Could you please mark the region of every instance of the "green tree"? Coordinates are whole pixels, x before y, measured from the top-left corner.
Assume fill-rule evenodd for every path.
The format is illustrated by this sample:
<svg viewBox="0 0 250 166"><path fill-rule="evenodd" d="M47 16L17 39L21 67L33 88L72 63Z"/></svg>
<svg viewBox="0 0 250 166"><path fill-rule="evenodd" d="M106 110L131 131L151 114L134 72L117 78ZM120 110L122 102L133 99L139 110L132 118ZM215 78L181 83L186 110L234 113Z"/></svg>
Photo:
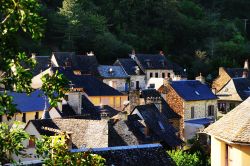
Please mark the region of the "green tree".
<svg viewBox="0 0 250 166"><path fill-rule="evenodd" d="M167 152L174 161L175 162L177 166L199 166L201 162L197 154L196 153L192 154L187 153L182 150L173 150L171 151L167 151Z"/></svg>
<svg viewBox="0 0 250 166"><path fill-rule="evenodd" d="M69 150L67 134L66 133L62 133L58 135L51 137L43 137L42 139L38 139L36 142L36 152L38 157L42 157L44 159L44 163L47 165L63 165L67 166L70 165L75 166L73 165L86 166L104 166L105 164L105 159L98 155L87 152L71 153Z"/></svg>
<svg viewBox="0 0 250 166"><path fill-rule="evenodd" d="M25 148L22 143L25 140L29 138L29 135L20 127L20 123L17 122L13 124L11 128L5 123L0 123L0 165L10 162L14 162L13 158L12 160L12 155L14 154L18 156L21 156L26 155L25 152Z"/></svg>

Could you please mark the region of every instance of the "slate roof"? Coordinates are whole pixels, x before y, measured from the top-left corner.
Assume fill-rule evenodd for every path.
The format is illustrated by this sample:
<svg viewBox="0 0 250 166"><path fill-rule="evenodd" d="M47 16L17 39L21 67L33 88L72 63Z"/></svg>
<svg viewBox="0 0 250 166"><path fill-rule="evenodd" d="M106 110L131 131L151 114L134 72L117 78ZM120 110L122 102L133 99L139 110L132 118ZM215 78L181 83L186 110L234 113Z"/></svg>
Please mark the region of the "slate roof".
<svg viewBox="0 0 250 166"><path fill-rule="evenodd" d="M178 93L178 95L186 101L190 101L207 100L212 100L217 99L217 98L206 84L201 83L200 81L194 80L183 80L179 81L174 81L170 82L171 87Z"/></svg>
<svg viewBox="0 0 250 166"><path fill-rule="evenodd" d="M148 104L144 105L140 105L135 107L134 110L136 110L137 109L143 118L142 121L143 119L145 123L158 137L168 145L171 147L173 147L178 146L182 144L182 140L176 136L176 130L172 125L168 123L168 121L165 117L161 115L157 107L153 104Z"/></svg>
<svg viewBox="0 0 250 166"><path fill-rule="evenodd" d="M225 140L229 142L240 144L250 144L250 97L243 102L231 111L225 115L217 121L209 126L203 131L208 134L216 137L220 139Z"/></svg>
<svg viewBox="0 0 250 166"><path fill-rule="evenodd" d="M185 120L185 123L188 123L199 124L207 126L214 122L214 119L208 118L199 118L201 119L197 119Z"/></svg>
<svg viewBox="0 0 250 166"><path fill-rule="evenodd" d="M143 69L159 69L172 70L173 68L173 64L168 60L167 59L164 55L156 54L135 54L136 59L140 65ZM150 62L150 65L147 64L147 62Z"/></svg>
<svg viewBox="0 0 250 166"><path fill-rule="evenodd" d="M250 80L245 78L234 78L231 80L233 80L236 90L241 98L243 100L247 99L250 95Z"/></svg>
<svg viewBox="0 0 250 166"><path fill-rule="evenodd" d="M125 72L121 66L117 66L105 65L99 65L98 68L99 75L104 78L127 78L129 77Z"/></svg>
<svg viewBox="0 0 250 166"><path fill-rule="evenodd" d="M144 72L142 71L133 59L129 58L125 59L126 58L121 59L123 58L119 59L117 59L117 61L113 64L116 65L120 65L125 71L128 75L137 75L136 71L136 67L138 67L139 68L139 72L140 74L138 75L144 75Z"/></svg>
<svg viewBox="0 0 250 166"><path fill-rule="evenodd" d="M69 69L55 68L52 70L57 70L65 76L68 80L72 82L74 88L83 88L84 92L89 96L122 96L123 94L117 90L111 87L104 83L100 80L93 76L89 75L74 75L73 71Z"/></svg>
<svg viewBox="0 0 250 166"><path fill-rule="evenodd" d="M65 66L65 62L68 61L71 63L71 69L75 70L79 70L83 73L81 74L97 74L98 61L97 60L95 56L83 55L77 55L73 52L53 52L52 55L54 55L59 66L59 67L63 67Z"/></svg>
<svg viewBox="0 0 250 166"><path fill-rule="evenodd" d="M50 66L50 56L35 56L36 63L36 67L35 65L34 69L32 69L33 76L40 74L41 72L47 70Z"/></svg>
<svg viewBox="0 0 250 166"><path fill-rule="evenodd" d="M107 147L108 145L108 124L106 120L95 120L75 119L41 119L37 120L31 120L26 126L26 127L31 123L34 125L37 130L41 135L52 136L56 134L57 133L50 131L52 130L46 130L46 127L50 129L55 129L72 133L72 140L73 148L82 148L88 147L86 148L101 147Z"/></svg>
<svg viewBox="0 0 250 166"><path fill-rule="evenodd" d="M140 144L140 141L133 132L127 123L129 123L125 120L119 120L112 123L110 123L109 126L109 147L116 146L137 145Z"/></svg>
<svg viewBox="0 0 250 166"><path fill-rule="evenodd" d="M175 165L175 164L171 158L166 152L164 148L161 145L157 144L145 144L147 145L127 146L123 146L104 148L98 148L90 149L91 152L100 155L106 159L106 165L109 166L152 166L150 165L159 166L171 166ZM72 152L78 152L89 151L88 149L85 149L81 150L72 150Z"/></svg>
<svg viewBox="0 0 250 166"><path fill-rule="evenodd" d="M24 113L26 112L30 112L43 111L45 106L45 100L43 96L45 94L40 90L36 90L29 95L26 93L8 92L9 95L13 97L13 103L16 104L16 108L22 112ZM47 104L48 108L50 106L47 100Z"/></svg>
<svg viewBox="0 0 250 166"><path fill-rule="evenodd" d="M225 70L231 78L235 78L242 77L243 76L243 72L247 70L243 68L225 68ZM250 73L248 70L248 79L250 79Z"/></svg>
<svg viewBox="0 0 250 166"><path fill-rule="evenodd" d="M141 93L141 97L144 98L145 102L148 97L150 98L151 97L159 97L161 98L162 106L162 114L169 119L176 118L181 118L180 115L179 115L175 112L170 107L167 103L162 97L161 95L157 90L153 89L144 89L146 90L142 90Z"/></svg>

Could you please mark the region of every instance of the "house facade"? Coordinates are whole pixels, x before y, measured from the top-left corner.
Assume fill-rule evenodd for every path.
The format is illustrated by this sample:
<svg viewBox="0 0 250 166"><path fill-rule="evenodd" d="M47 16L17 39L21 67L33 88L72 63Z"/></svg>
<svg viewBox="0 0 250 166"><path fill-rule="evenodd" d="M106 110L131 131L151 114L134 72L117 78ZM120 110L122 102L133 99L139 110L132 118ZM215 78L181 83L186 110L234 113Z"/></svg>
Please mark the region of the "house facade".
<svg viewBox="0 0 250 166"><path fill-rule="evenodd" d="M233 78L219 91L216 94L219 99L218 100L218 116L222 116L227 113L233 109L242 102L250 96L250 80L246 78L241 78L241 77L239 78Z"/></svg>
<svg viewBox="0 0 250 166"><path fill-rule="evenodd" d="M42 117L45 106L46 104L48 109L51 109L48 102L43 96L43 92L39 90L36 90L29 95L26 93L8 92L9 95L13 97L13 104L16 104L16 108L20 111L19 113L15 113L15 114L8 122L7 116L5 115L0 116L0 122L7 122L9 123L13 121L20 121L26 123L30 120L39 119Z"/></svg>
<svg viewBox="0 0 250 166"><path fill-rule="evenodd" d="M118 59L114 64L114 65L121 66L122 68L126 73L129 77L129 90L144 89L145 89L146 85L145 75L144 73L136 63L133 59Z"/></svg>
<svg viewBox="0 0 250 166"><path fill-rule="evenodd" d="M211 166L226 166L224 165L233 166L246 166L250 165L250 131L248 126L250 125L250 116L249 112L250 108L250 98L249 98L235 108L216 122L205 129L204 132L211 136Z"/></svg>
<svg viewBox="0 0 250 166"><path fill-rule="evenodd" d="M184 80L182 81L174 81L166 83L165 84L165 85L158 89L162 94L164 98L170 107L175 112L179 115L181 116L180 127L180 133L181 137L185 137L186 139L191 137L194 135L189 135L188 133L184 134L186 130L190 130L186 128L185 127L185 122L188 122L189 120L198 119L208 118L209 119L213 119L216 117L217 103L217 98L212 92L207 85L204 84L199 81L195 80ZM189 129L192 130L194 129Z"/></svg>
<svg viewBox="0 0 250 166"><path fill-rule="evenodd" d="M103 65L99 65L98 67L98 71L100 76L104 83L108 85L121 92L123 92L128 91L129 87L129 85L128 81L129 77L122 68L121 66L117 66Z"/></svg>

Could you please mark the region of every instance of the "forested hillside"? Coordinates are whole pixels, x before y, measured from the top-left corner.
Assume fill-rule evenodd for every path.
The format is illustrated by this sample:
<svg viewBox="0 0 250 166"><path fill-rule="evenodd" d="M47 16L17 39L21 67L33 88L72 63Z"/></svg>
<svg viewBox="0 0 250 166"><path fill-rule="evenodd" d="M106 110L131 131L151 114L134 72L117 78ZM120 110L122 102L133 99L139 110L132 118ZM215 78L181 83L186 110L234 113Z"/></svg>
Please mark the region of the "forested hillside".
<svg viewBox="0 0 250 166"><path fill-rule="evenodd" d="M22 34L16 38L22 45L23 49L30 52L36 52L42 55L50 55L52 51L75 51L82 54L92 50L98 58L101 63L112 63L118 57L126 57L134 48L136 52L145 53L157 53L161 50L165 51L166 56L183 66L193 76L201 72L207 75L215 76L219 66L231 66L238 67L243 65L243 60L250 56L250 48L249 44L250 34L250 20L244 20L250 17L250 0L41 0L43 7L41 13L48 20L45 29L45 37L41 42L37 43L29 42Z"/></svg>

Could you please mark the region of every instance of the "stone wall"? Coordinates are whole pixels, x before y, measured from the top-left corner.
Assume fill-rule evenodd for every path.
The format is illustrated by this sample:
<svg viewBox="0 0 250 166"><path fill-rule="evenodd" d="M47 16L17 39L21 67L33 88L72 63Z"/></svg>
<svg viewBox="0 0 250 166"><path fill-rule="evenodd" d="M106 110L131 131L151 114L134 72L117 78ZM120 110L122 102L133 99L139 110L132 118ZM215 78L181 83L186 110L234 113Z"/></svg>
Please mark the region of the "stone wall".
<svg viewBox="0 0 250 166"><path fill-rule="evenodd" d="M216 115L217 109L217 100L202 100L200 101L184 101L184 120L188 120L193 118L191 118L191 107L194 107L194 118L192 119L202 118L210 117L208 115L208 107L209 105L213 105L214 107L214 115Z"/></svg>
<svg viewBox="0 0 250 166"><path fill-rule="evenodd" d="M179 129L180 135L180 137L183 138L184 122L184 114L183 110L184 106L183 105L183 101L182 99L169 84L166 84L166 98L165 96L166 101L173 110L175 112L181 116L180 120L179 121L179 125L175 124L176 128L177 127L179 126L178 131Z"/></svg>
<svg viewBox="0 0 250 166"><path fill-rule="evenodd" d="M139 88L141 89L145 89L146 86L145 75L131 75L130 78L130 90L135 90L136 88L136 81L139 81Z"/></svg>

